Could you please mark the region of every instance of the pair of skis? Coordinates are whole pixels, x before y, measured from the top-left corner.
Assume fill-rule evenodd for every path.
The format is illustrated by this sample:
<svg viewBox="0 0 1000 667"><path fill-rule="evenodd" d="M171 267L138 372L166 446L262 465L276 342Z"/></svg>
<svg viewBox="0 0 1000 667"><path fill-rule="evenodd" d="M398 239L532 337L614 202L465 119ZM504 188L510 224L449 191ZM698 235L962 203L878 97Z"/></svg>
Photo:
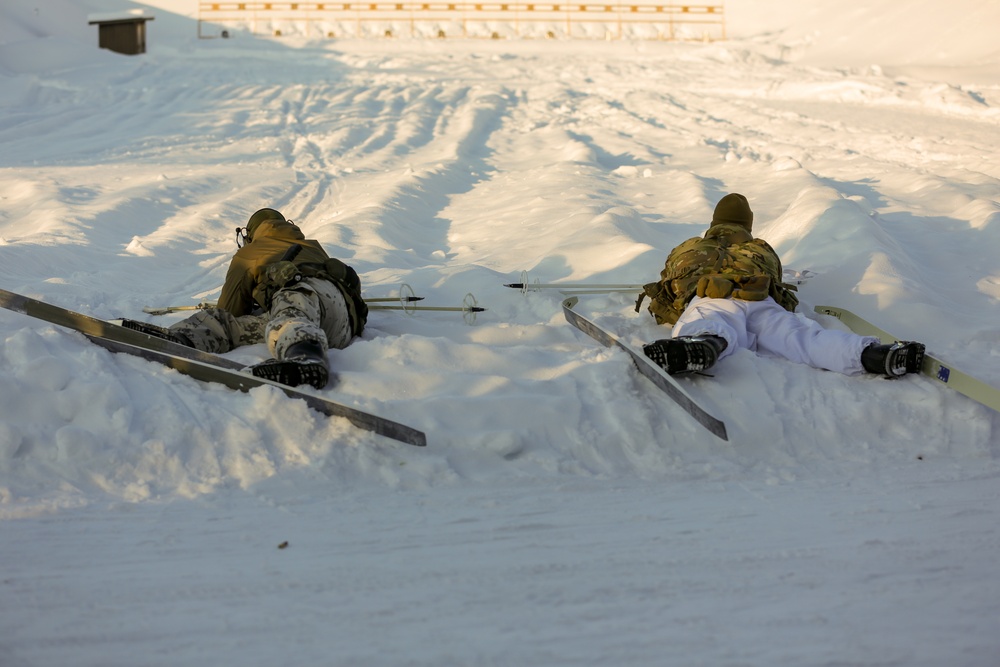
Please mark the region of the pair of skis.
<svg viewBox="0 0 1000 667"><path fill-rule="evenodd" d="M245 392L260 386L273 386L292 398L303 400L313 409L325 415L345 418L358 428L410 445L427 446L425 433L408 426L331 400L314 393L253 376L239 363L229 359L197 350L18 294L0 288L0 307L81 332L92 342L113 352L133 355L167 366L201 381L220 383L230 388Z"/></svg>
<svg viewBox="0 0 1000 667"><path fill-rule="evenodd" d="M78 331L94 343L114 353L128 354L161 364L201 381L218 383L243 392L259 386L274 386L292 398L303 400L311 408L327 416L342 417L361 429L413 446L427 446L425 433L395 421L354 408L306 391L252 375L243 365L227 358L211 354L9 291L0 289L0 306L44 321ZM474 324L476 314L485 310L477 305L474 296L467 295L461 307L423 307L412 305L423 298L415 296L408 285L403 285L397 306L377 303L368 307L375 309L399 308L411 315L416 309L460 311L468 324ZM144 309L149 313L158 314L211 307L216 304L207 302L194 306L174 306ZM375 303L391 299L369 299Z"/></svg>

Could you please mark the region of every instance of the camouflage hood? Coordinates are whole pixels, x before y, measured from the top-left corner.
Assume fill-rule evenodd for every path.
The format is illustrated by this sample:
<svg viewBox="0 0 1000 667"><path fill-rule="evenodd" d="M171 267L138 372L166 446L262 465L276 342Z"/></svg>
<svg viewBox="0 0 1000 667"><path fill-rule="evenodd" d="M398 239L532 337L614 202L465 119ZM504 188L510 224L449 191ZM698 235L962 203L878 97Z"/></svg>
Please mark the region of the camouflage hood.
<svg viewBox="0 0 1000 667"><path fill-rule="evenodd" d="M712 226L706 231L703 238L714 246L723 247L728 247L744 243L752 242L754 238L748 229L740 223L721 223L713 222ZM707 246L710 244L701 244Z"/></svg>

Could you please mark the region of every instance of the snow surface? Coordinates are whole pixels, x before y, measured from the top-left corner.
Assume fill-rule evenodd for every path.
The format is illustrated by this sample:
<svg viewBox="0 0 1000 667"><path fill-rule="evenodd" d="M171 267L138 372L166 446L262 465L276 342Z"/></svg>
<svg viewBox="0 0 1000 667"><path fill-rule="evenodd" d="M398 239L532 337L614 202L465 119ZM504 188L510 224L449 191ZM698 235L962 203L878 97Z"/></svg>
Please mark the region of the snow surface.
<svg viewBox="0 0 1000 667"><path fill-rule="evenodd" d="M321 416L268 387L241 394L98 348L76 333L0 310L0 663L3 667L151 665L803 665L994 666L1000 663L1000 415L926 379L849 378L742 351L686 386L727 422L732 440L717 441L637 374L623 353L602 348L564 322L558 292L507 290L523 270L541 282L642 283L655 279L671 246L703 232L716 202L728 191L744 192L756 212L755 230L779 250L788 268L816 273L800 289L803 317L817 304L841 304L989 382L1000 386L1000 4L990 1L729 0L726 43L258 39L196 40L194 0L4 0L0 13L0 287L97 316L176 321L143 314L142 307L195 303L216 296L234 247L233 230L261 205L279 208L361 273L367 296L393 296L407 282L432 305L458 305L469 291L488 309L471 327L456 313L374 311L362 340L329 355L340 381L323 394L427 431L427 449L403 446ZM99 50L89 13L149 10L148 54L131 58ZM667 334L633 309L633 294L582 297L579 310L636 344ZM251 364L266 353L257 345L228 355Z"/></svg>

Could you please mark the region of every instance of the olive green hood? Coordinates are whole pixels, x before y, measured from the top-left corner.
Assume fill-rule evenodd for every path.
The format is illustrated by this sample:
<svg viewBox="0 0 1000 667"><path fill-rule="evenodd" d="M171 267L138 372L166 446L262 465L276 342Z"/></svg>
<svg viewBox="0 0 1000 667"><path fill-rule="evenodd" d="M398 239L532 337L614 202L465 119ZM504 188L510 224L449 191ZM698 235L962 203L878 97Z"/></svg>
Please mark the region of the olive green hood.
<svg viewBox="0 0 1000 667"><path fill-rule="evenodd" d="M287 223L286 219L279 211L269 208L264 208L257 211L250 217L246 226L247 232L247 241L251 242L262 223L266 222L283 223Z"/></svg>

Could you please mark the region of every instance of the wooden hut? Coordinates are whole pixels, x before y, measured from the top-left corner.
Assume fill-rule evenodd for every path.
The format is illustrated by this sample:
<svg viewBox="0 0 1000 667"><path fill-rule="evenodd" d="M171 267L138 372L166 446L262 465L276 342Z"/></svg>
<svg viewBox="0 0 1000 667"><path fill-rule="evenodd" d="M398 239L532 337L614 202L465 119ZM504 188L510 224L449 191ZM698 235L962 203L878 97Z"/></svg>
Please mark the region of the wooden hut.
<svg viewBox="0 0 1000 667"><path fill-rule="evenodd" d="M145 23L154 19L154 17L139 10L130 12L99 14L93 14L88 17L88 25L98 25L99 39L99 47L123 54L130 55L146 53L146 30Z"/></svg>

